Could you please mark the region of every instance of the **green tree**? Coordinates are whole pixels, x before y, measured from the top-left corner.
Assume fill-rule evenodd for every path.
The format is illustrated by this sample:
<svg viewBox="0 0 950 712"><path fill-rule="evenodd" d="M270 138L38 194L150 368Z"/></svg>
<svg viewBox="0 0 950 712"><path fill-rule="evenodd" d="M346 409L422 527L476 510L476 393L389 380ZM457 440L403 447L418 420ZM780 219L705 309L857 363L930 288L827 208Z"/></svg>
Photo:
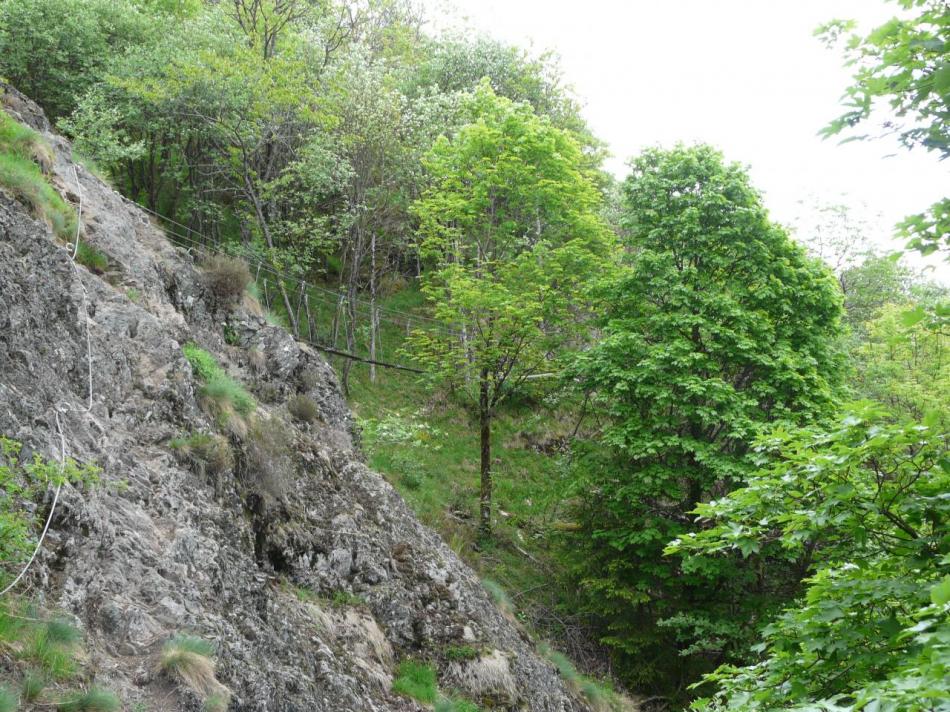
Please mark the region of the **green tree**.
<svg viewBox="0 0 950 712"><path fill-rule="evenodd" d="M678 147L671 150L649 149L636 159L624 186L623 221L629 235L630 264L620 277L605 283L597 343L577 358L574 374L604 424L592 442L578 444L574 476L566 492L574 503L579 530L567 540L566 554L580 587L581 605L605 622L604 641L624 656L629 681L671 692L711 660L736 659L765 609L788 594L789 576L779 571L774 576L743 565L742 561L668 560L661 555L667 542L696 528L688 513L701 501L721 495L740 485L754 468L748 444L756 434L778 420L803 424L830 413L839 374L838 340L841 299L832 274L772 223L741 166L726 163L712 147Z"/></svg>
<svg viewBox="0 0 950 712"><path fill-rule="evenodd" d="M584 283L604 268L610 252L610 234L599 215L600 197L583 165L581 149L569 134L534 114L529 105L514 103L498 95L484 82L468 104L473 120L452 137L437 140L426 161L432 183L412 208L420 222L420 250L434 267L424 275L424 290L436 318L454 327L452 331L415 332L409 348L437 383L449 385L478 415L481 449L480 527L483 534L490 532L492 487L491 427L496 410L505 398L542 372L556 370L565 342L581 330Z"/></svg>
<svg viewBox="0 0 950 712"><path fill-rule="evenodd" d="M720 499L698 506L697 513L709 526L671 543L669 553L756 559L768 551L809 574L803 594L763 629L756 660L747 667L723 666L706 679L719 687L712 696L695 704L695 709L755 712L770 710L823 710L929 712L945 709L950 695L950 539L946 525L950 518L950 465L947 430L935 421L895 423L882 411L867 406L847 416L830 429L812 428L778 431L759 441L757 449L766 465L748 478L747 485Z"/></svg>
<svg viewBox="0 0 950 712"><path fill-rule="evenodd" d="M77 98L104 77L110 61L115 55L132 46L146 44L157 26L131 2L108 0L3 0L0 4L0 74L42 106L54 120L73 111Z"/></svg>
<svg viewBox="0 0 950 712"><path fill-rule="evenodd" d="M857 396L874 400L884 404L896 415L918 419L935 412L946 418L946 404L950 402L950 347L948 335L921 322L908 326L907 303L886 305L873 320L865 325L866 337L854 351L854 384Z"/></svg>
<svg viewBox="0 0 950 712"><path fill-rule="evenodd" d="M950 44L950 5L944 0L895 0L905 12L904 16L893 18L863 37L853 32L854 23L838 20L819 28L818 32L831 45L847 36L846 53L847 65L854 68L853 83L846 91L844 99L846 111L823 130L826 136L836 135L867 123L874 116L882 100L890 107L890 114L881 121L883 135L895 135L907 149L920 148L936 152L942 159L950 155L950 61L947 49ZM927 212L907 218L899 227L909 240L908 245L924 254L950 249L950 199L944 198L933 205ZM871 138L869 134L851 134L847 140Z"/></svg>

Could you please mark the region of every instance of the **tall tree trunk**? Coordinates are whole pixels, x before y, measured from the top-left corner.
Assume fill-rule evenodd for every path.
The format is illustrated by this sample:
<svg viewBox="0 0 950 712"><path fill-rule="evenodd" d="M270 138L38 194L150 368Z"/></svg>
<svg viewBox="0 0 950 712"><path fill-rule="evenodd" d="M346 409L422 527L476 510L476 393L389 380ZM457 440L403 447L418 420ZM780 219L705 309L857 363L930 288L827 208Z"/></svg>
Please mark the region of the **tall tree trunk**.
<svg viewBox="0 0 950 712"><path fill-rule="evenodd" d="M479 406L481 455L480 462L481 485L480 490L480 512L479 533L484 538L488 538L491 534L491 512L492 490L491 457L491 422L492 418L489 395L488 371L483 369L480 375L480 383Z"/></svg>
<svg viewBox="0 0 950 712"><path fill-rule="evenodd" d="M370 361L376 361L377 336L377 304L376 300L377 296L376 273L376 234L374 230L371 236L371 258L370 281ZM369 364L369 372L371 384L376 382L376 367L374 363Z"/></svg>

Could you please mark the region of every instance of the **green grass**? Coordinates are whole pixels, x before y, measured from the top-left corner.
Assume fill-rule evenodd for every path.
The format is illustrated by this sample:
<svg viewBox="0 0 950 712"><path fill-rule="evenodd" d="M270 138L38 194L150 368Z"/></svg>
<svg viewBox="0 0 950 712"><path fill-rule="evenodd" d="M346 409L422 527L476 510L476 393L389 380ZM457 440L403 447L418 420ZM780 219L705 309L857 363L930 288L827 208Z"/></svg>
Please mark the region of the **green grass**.
<svg viewBox="0 0 950 712"><path fill-rule="evenodd" d="M14 712L17 708L17 696L4 687L0 687L0 712Z"/></svg>
<svg viewBox="0 0 950 712"><path fill-rule="evenodd" d="M114 712L122 707L118 697L112 692L98 687L94 687L83 693L76 693L56 706L60 712Z"/></svg>
<svg viewBox="0 0 950 712"><path fill-rule="evenodd" d="M435 703L434 712L479 712L479 707L471 701L465 699L442 697Z"/></svg>
<svg viewBox="0 0 950 712"><path fill-rule="evenodd" d="M40 674L34 671L28 671L24 677L21 686L21 696L25 702L32 702L38 699L45 687L46 683L44 677Z"/></svg>
<svg viewBox="0 0 950 712"><path fill-rule="evenodd" d="M227 414L230 409L243 416L249 416L256 408L256 401L244 387L226 373L211 354L191 342L183 347L183 352L192 367L194 373L203 383L200 395L218 404L221 414Z"/></svg>
<svg viewBox="0 0 950 712"><path fill-rule="evenodd" d="M108 269L109 263L108 257L101 251L84 241L80 241L76 254L76 261L83 265L93 272L100 273L104 272Z"/></svg>
<svg viewBox="0 0 950 712"><path fill-rule="evenodd" d="M397 675L392 684L392 690L397 693L424 703L430 704L436 701L437 691L436 674L434 669L431 665L411 660L405 660L398 665Z"/></svg>
<svg viewBox="0 0 950 712"><path fill-rule="evenodd" d="M74 211L51 185L43 174L38 162L51 163L50 150L37 133L17 122L0 109L0 185L12 191L30 205L35 216L49 224L57 236L64 240L74 239L76 230L76 217Z"/></svg>

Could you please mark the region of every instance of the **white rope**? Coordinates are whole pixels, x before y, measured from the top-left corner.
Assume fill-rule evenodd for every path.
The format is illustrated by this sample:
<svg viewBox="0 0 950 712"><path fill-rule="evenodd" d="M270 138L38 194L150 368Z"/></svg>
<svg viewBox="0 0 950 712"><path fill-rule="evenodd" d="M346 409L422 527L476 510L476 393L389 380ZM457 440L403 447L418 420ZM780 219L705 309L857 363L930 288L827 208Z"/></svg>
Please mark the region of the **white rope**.
<svg viewBox="0 0 950 712"><path fill-rule="evenodd" d="M88 405L85 412L91 415L93 403L93 387L91 341L91 332L86 289L75 261L78 250L81 228L82 204L82 187L74 164L73 171L76 182L79 201L77 213L77 228L71 263L78 279L82 295L82 307L85 320L87 362L88 366ZM65 478L66 451L65 438L60 421L59 410L55 410L55 418L57 430L60 438L60 480L57 485L50 510L40 537L30 558L15 579L0 592L0 597L6 595L26 574L34 562L42 546L52 521Z"/></svg>
<svg viewBox="0 0 950 712"><path fill-rule="evenodd" d="M58 501L64 479L65 465L65 441L60 423L58 410L55 415L57 427L60 437L61 446L60 459L60 480L55 491L53 502L43 530L35 548L29 560L14 580L5 588L0 592L0 596L3 596L11 590L25 575L33 563L41 548L50 526Z"/></svg>
<svg viewBox="0 0 950 712"><path fill-rule="evenodd" d="M75 261L78 251L80 240L80 235L82 215L82 190L75 164L72 165L73 171L77 187L77 193L79 200L76 225L76 236L72 255L72 259Z"/></svg>

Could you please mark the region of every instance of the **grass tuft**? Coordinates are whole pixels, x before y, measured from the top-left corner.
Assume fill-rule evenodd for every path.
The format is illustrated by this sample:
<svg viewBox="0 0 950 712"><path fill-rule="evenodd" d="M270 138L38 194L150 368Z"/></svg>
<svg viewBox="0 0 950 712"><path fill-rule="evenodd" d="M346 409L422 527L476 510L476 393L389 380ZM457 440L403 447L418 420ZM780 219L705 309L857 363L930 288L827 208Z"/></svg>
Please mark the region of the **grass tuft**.
<svg viewBox="0 0 950 712"><path fill-rule="evenodd" d="M24 701L29 702L33 702L39 698L45 688L46 682L42 675L34 671L28 671L23 680L21 686L21 696Z"/></svg>
<svg viewBox="0 0 950 712"><path fill-rule="evenodd" d="M17 708L17 697L5 687L0 687L0 712L14 712Z"/></svg>
<svg viewBox="0 0 950 712"><path fill-rule="evenodd" d="M236 304L244 294L245 290L252 282L252 277L246 263L241 259L228 256L216 255L211 257L202 265L205 275L205 282L221 306L230 307Z"/></svg>
<svg viewBox="0 0 950 712"><path fill-rule="evenodd" d="M61 712L114 712L122 707L118 697L110 690L94 687L84 693L78 693L57 705L57 709Z"/></svg>
<svg viewBox="0 0 950 712"><path fill-rule="evenodd" d="M200 392L201 397L214 405L218 415L226 421L230 414L234 412L245 417L251 414L256 409L256 402L247 390L225 372L211 354L191 342L183 347L183 352L192 367L194 373L204 384Z"/></svg>
<svg viewBox="0 0 950 712"><path fill-rule="evenodd" d="M288 410L293 418L299 421L307 423L312 423L319 419L319 409L314 400L305 395L297 395L288 400L287 406Z"/></svg>
<svg viewBox="0 0 950 712"><path fill-rule="evenodd" d="M73 210L45 178L43 168L48 169L52 161L50 151L38 133L17 122L0 109L0 186L7 188L29 204L35 216L48 223L58 237L64 240L73 239L76 229L76 217Z"/></svg>
<svg viewBox="0 0 950 712"><path fill-rule="evenodd" d="M442 697L435 704L434 712L479 712L479 707L474 703L468 700L457 698L452 698Z"/></svg>
<svg viewBox="0 0 950 712"><path fill-rule="evenodd" d="M437 695L436 674L434 669L431 665L411 660L405 660L398 665L397 676L392 683L392 690L397 693L424 703L431 704L435 702Z"/></svg>
<svg viewBox="0 0 950 712"><path fill-rule="evenodd" d="M205 703L215 698L220 698L225 710L230 699L230 691L216 679L214 657L215 649L211 643L193 636L180 635L169 640L163 648L159 662L159 668L166 674L198 695Z"/></svg>
<svg viewBox="0 0 950 712"><path fill-rule="evenodd" d="M76 261L86 267L91 271L97 274L102 274L109 268L109 259L105 254L88 243L84 241L80 241L76 254Z"/></svg>
<svg viewBox="0 0 950 712"><path fill-rule="evenodd" d="M170 442L169 446L186 457L198 474L205 474L218 475L231 469L234 465L234 456L227 439L220 435L201 433L195 433L187 437L175 439Z"/></svg>

